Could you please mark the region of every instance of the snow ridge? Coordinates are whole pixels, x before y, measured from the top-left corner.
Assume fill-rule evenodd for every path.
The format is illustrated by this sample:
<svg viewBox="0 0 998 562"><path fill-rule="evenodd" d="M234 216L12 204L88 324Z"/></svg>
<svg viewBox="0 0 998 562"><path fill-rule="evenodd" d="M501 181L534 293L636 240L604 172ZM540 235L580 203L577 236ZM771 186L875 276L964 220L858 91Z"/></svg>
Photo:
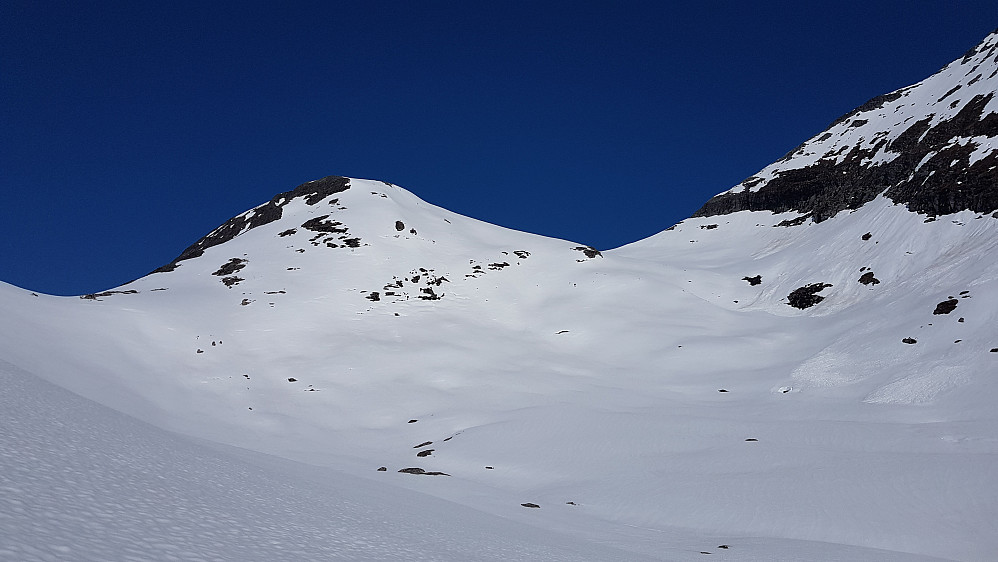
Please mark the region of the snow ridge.
<svg viewBox="0 0 998 562"><path fill-rule="evenodd" d="M985 214L998 210L998 154L998 98L998 32L991 34L969 52L922 82L876 97L833 122L831 126L764 169L706 203L694 216L710 216L744 210L796 211L820 222L845 209L856 209L882 193L896 204L905 204L909 210L936 217L966 209Z"/></svg>

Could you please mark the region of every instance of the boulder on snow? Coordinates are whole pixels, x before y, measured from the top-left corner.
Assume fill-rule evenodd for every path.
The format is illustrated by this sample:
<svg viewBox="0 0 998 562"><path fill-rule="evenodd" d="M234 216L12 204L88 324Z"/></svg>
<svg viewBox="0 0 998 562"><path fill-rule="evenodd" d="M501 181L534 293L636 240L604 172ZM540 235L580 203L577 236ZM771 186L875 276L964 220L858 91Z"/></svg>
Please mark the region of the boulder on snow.
<svg viewBox="0 0 998 562"><path fill-rule="evenodd" d="M953 311L957 307L958 301L956 298L951 298L947 300L939 303L938 303L935 308L932 314L937 315L948 314Z"/></svg>
<svg viewBox="0 0 998 562"><path fill-rule="evenodd" d="M825 298L816 294L829 286L830 287L833 285L825 283L813 283L797 288L788 295L788 304L796 308L803 309L809 308L821 302Z"/></svg>

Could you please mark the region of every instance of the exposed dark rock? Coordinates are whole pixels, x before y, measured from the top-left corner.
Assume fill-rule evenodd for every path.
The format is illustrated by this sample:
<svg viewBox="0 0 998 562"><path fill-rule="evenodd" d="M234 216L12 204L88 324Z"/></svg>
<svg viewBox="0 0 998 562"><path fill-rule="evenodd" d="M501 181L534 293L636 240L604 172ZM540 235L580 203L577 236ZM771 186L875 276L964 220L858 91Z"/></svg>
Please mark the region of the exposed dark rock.
<svg viewBox="0 0 998 562"><path fill-rule="evenodd" d="M359 238L351 238L342 240L347 247L356 248L360 246L361 242Z"/></svg>
<svg viewBox="0 0 998 562"><path fill-rule="evenodd" d="M400 232L404 230L405 226L403 222L399 220L398 219L395 223L395 229Z"/></svg>
<svg viewBox="0 0 998 562"><path fill-rule="evenodd" d="M440 300L443 295L437 295L431 287L423 287L419 289L421 293L418 298L422 300Z"/></svg>
<svg viewBox="0 0 998 562"><path fill-rule="evenodd" d="M910 337L902 338L902 342L906 344L913 344L918 343L916 339Z"/></svg>
<svg viewBox="0 0 998 562"><path fill-rule="evenodd" d="M966 209L987 215L998 209L998 153L992 153L971 164L969 158L977 147L974 143L951 143L954 137L998 137L998 114L984 113L985 107L994 96L992 92L975 96L952 118L929 128L930 117L913 123L886 147L879 143L867 148L853 146L843 155L822 158L804 168L784 169L755 191L746 189L721 194L711 199L692 216L705 217L745 210L794 211L811 214L815 222L820 222L843 210L858 208L882 193L896 204L905 204L909 210L931 216L945 215ZM901 155L889 162L874 164L863 162L883 147Z"/></svg>
<svg viewBox="0 0 998 562"><path fill-rule="evenodd" d="M951 313L956 308L958 304L958 300L954 298L947 299L948 300L938 303L935 308L933 312L934 315L938 315L947 314Z"/></svg>
<svg viewBox="0 0 998 562"><path fill-rule="evenodd" d="M709 224L705 225L700 225L699 228L709 230L718 228L719 224Z"/></svg>
<svg viewBox="0 0 998 562"><path fill-rule="evenodd" d="M872 236L872 232L868 232L861 236L861 238L865 241L870 240Z"/></svg>
<svg viewBox="0 0 998 562"><path fill-rule="evenodd" d="M952 94L959 90L962 86L958 84L958 85L954 87L948 91L941 97L937 99L937 103L941 102Z"/></svg>
<svg viewBox="0 0 998 562"><path fill-rule="evenodd" d="M432 441L426 441L415 446L412 448L421 448L429 445L432 444Z"/></svg>
<svg viewBox="0 0 998 562"><path fill-rule="evenodd" d="M958 320L959 323L963 323L965 322L965 318L964 317L960 317Z"/></svg>
<svg viewBox="0 0 998 562"><path fill-rule="evenodd" d="M869 100L862 105L852 110L834 121L828 128L848 120L857 114L878 109L890 102L900 98L904 93L903 89L894 92L877 96ZM825 139L830 138L830 135Z"/></svg>
<svg viewBox="0 0 998 562"><path fill-rule="evenodd" d="M875 278L874 273L871 271L863 274L858 280L861 283L865 285L875 285L881 282Z"/></svg>
<svg viewBox="0 0 998 562"><path fill-rule="evenodd" d="M231 258L228 262L222 265L219 269L212 273L212 275L219 276L227 276L239 271L245 267L248 262L248 260L240 258Z"/></svg>
<svg viewBox="0 0 998 562"><path fill-rule="evenodd" d="M387 471L387 467L383 466L382 466L377 469L377 471L379 471L383 472Z"/></svg>
<svg viewBox="0 0 998 562"><path fill-rule="evenodd" d="M420 451L417 453L417 457L424 457L432 455L434 449L427 449L425 450Z"/></svg>
<svg viewBox="0 0 998 562"><path fill-rule="evenodd" d="M419 420L415 419L411 419L406 423L412 424L410 423L415 423Z"/></svg>
<svg viewBox="0 0 998 562"><path fill-rule="evenodd" d="M787 296L788 304L796 308L805 309L813 306L821 302L825 298L816 294L828 287L832 286L831 284L821 283L815 283L800 287L796 289Z"/></svg>
<svg viewBox="0 0 998 562"><path fill-rule="evenodd" d="M286 380L291 383L297 382L297 379L293 377L290 377Z"/></svg>
<svg viewBox="0 0 998 562"><path fill-rule="evenodd" d="M522 259L526 259L530 254L530 252L523 250L518 250L513 252L516 256Z"/></svg>
<svg viewBox="0 0 998 562"><path fill-rule="evenodd" d="M273 222L281 218L284 206L293 199L304 197L307 205L313 205L329 195L344 191L349 188L349 179L337 176L329 176L324 178L300 185L290 191L277 194L268 202L231 219L187 248L172 262L157 269L154 273L174 271L178 265L178 262L203 255L205 249L227 242L245 231Z"/></svg>
<svg viewBox="0 0 998 562"><path fill-rule="evenodd" d="M775 163L767 178L753 175L731 190L711 199L693 215L699 217L731 213L742 210L794 211L813 214L814 222L820 222L845 209L856 209L881 194L914 212L936 217L967 209L982 214L990 214L998 209L998 152L985 151L983 157L970 162L970 154L980 155L978 142L969 139L995 137L998 132L998 114L986 110L996 93L986 91L971 97L957 97L961 84L954 84L936 103L951 99L950 108L963 107L955 114L933 124L938 115L925 106L919 119L898 124L878 110L911 93L920 93L921 83L873 99L835 120L829 128L796 148ZM839 143L835 151L827 141L837 135L845 141L846 130L861 127L865 134L849 144ZM805 155L810 158L800 167L794 167L794 159ZM982 57L983 42L967 55ZM885 150L892 158L880 159L873 157ZM977 67L960 71L962 76L971 76ZM967 64L969 59L952 63L951 67Z"/></svg>
<svg viewBox="0 0 998 562"><path fill-rule="evenodd" d="M297 230L295 228L291 228L281 232L277 235L280 237L284 237L295 234Z"/></svg>
<svg viewBox="0 0 998 562"><path fill-rule="evenodd" d="M525 503L521 503L520 505L527 508L539 508L541 507L537 504L531 502L527 502Z"/></svg>
<svg viewBox="0 0 998 562"><path fill-rule="evenodd" d="M437 471L425 471L424 469L416 467L412 467L410 468L404 468L399 470L398 472L403 473L422 475L441 475L450 476L449 474Z"/></svg>
<svg viewBox="0 0 998 562"><path fill-rule="evenodd" d="M488 268L492 270L500 270L511 265L507 262L496 262L498 263L494 263L488 264Z"/></svg>
<svg viewBox="0 0 998 562"><path fill-rule="evenodd" d="M788 227L797 226L802 224L812 217L809 213L804 215L793 219L787 219L782 221L773 227Z"/></svg>
<svg viewBox="0 0 998 562"><path fill-rule="evenodd" d="M301 225L302 228L315 232L323 233L340 234L347 233L348 231L341 222L326 220L330 215L322 215L311 219L310 219Z"/></svg>
<svg viewBox="0 0 998 562"><path fill-rule="evenodd" d="M998 348L993 348L989 351L993 353L998 353Z"/></svg>
<svg viewBox="0 0 998 562"><path fill-rule="evenodd" d="M116 294L136 294L139 292L133 289L131 290L117 291L115 290L89 294L81 295L80 298L86 300L97 300L102 297L110 296ZM39 296L33 292L32 295Z"/></svg>
<svg viewBox="0 0 998 562"><path fill-rule="evenodd" d="M572 249L583 252L586 256L588 258L602 257L602 254L597 250L589 246L579 246Z"/></svg>
<svg viewBox="0 0 998 562"><path fill-rule="evenodd" d="M759 440L755 438L748 438L744 440L747 442L756 442Z"/></svg>
<svg viewBox="0 0 998 562"><path fill-rule="evenodd" d="M243 298L239 305L246 306L252 303L253 301L247 298Z"/></svg>
<svg viewBox="0 0 998 562"><path fill-rule="evenodd" d="M741 279L747 281L751 286L755 286L761 284L762 280L761 274L753 277L746 276Z"/></svg>
<svg viewBox="0 0 998 562"><path fill-rule="evenodd" d="M380 293L377 291L373 291L364 298L366 298L370 300L375 302L380 301Z"/></svg>
<svg viewBox="0 0 998 562"><path fill-rule="evenodd" d="M230 288L242 281L244 281L244 279L237 276L228 276L230 277L225 277L220 281L225 285Z"/></svg>

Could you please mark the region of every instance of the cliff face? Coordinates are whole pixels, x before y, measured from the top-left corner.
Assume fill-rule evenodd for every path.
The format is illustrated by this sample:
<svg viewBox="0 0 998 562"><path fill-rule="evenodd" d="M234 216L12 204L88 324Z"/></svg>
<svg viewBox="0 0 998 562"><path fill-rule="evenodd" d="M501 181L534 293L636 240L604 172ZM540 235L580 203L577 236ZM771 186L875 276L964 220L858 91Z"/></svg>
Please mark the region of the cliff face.
<svg viewBox="0 0 998 562"><path fill-rule="evenodd" d="M730 190L712 198L693 216L713 216L745 210L795 211L809 216L818 223L843 210L858 208L881 194L914 212L934 216L969 210L983 214L998 211L998 99L998 30L966 54L922 82L873 99L836 120L829 128Z"/></svg>

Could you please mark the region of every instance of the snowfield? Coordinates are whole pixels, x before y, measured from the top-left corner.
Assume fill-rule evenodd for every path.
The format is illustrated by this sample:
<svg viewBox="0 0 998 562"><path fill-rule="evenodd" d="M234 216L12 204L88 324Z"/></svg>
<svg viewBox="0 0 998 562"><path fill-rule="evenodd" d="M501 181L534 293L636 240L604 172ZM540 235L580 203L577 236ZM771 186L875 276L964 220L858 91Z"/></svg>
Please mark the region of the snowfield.
<svg viewBox="0 0 998 562"><path fill-rule="evenodd" d="M984 258L998 241L995 219L965 213L932 222L883 200L818 224L778 227L788 216L756 212L692 219L644 241L600 254L582 245L503 229L450 213L390 184L352 179L348 189L310 205L291 200L279 220L246 231L167 272L153 274L106 294L70 298L39 295L7 285L0 288L5 386L3 482L5 555L12 559L393 559L689 559L708 555L733 560L986 560L996 548L998 457L994 386L998 265ZM822 283L822 301L805 310L788 305L788 294L811 283ZM314 232L300 226L324 215L349 233ZM357 247L326 243L338 235L360 238ZM932 314L951 295L958 302L949 314ZM874 271L878 284L859 283L865 268ZM400 474L407 467L446 475Z"/></svg>
<svg viewBox="0 0 998 562"><path fill-rule="evenodd" d="M75 395L6 364L1 366L0 431L5 448L0 459L0 490L2 497L0 559L7 560L546 560L614 560L633 556L537 529L417 493L381 485L338 472L288 464L260 457L253 462L244 461L247 452L214 449L196 441L165 432Z"/></svg>

